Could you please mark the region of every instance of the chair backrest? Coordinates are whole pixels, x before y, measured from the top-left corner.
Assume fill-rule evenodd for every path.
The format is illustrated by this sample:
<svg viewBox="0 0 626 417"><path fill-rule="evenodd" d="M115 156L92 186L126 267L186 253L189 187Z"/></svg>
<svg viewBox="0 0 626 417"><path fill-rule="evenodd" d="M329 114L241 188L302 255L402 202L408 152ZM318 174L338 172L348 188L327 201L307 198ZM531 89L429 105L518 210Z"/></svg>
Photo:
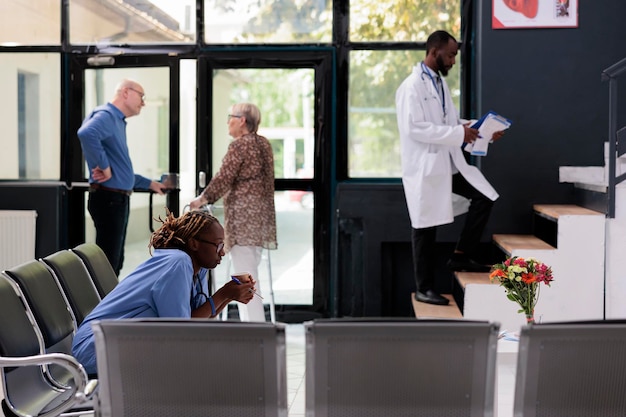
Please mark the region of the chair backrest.
<svg viewBox="0 0 626 417"><path fill-rule="evenodd" d="M17 285L4 274L0 274L0 376L4 393L4 399L2 405L5 416L36 416L50 412L56 415L66 403L74 403L73 397L76 391L71 389L64 391L55 386L51 385L40 366L20 366L14 365L14 360L27 357L32 358L41 357L40 364L49 363L40 355L43 351L43 339L38 329L34 324L34 318L25 307L22 293Z"/></svg>
<svg viewBox="0 0 626 417"><path fill-rule="evenodd" d="M5 274L17 284L24 297L27 310L31 312L42 335L44 343L45 353L62 353L70 355L75 328L73 315L66 298L51 272L43 263L35 259L5 271ZM71 375L64 370L57 367L50 367L50 373L54 381L64 388L70 384Z"/></svg>
<svg viewBox="0 0 626 417"><path fill-rule="evenodd" d="M94 243L83 243L70 250L77 254L83 261L96 287L101 298L103 298L120 282L106 255L99 246Z"/></svg>
<svg viewBox="0 0 626 417"><path fill-rule="evenodd" d="M98 362L99 392L99 415L120 417L131 416L219 416L223 417L248 416L287 416L286 367L284 325L267 323L251 323L222 321L151 319L105 320L93 322Z"/></svg>
<svg viewBox="0 0 626 417"><path fill-rule="evenodd" d="M405 320L358 320L329 319L305 322L306 342L306 415L318 417L337 416L423 416L427 417L450 416L492 416L494 408L496 350L499 325L495 323L465 321Z"/></svg>
<svg viewBox="0 0 626 417"><path fill-rule="evenodd" d="M68 250L61 250L41 259L44 264L48 266L55 277L59 286L65 294L74 315L76 328L80 325L85 318L101 300L98 292L82 260L74 253Z"/></svg>
<svg viewBox="0 0 626 417"><path fill-rule="evenodd" d="M537 324L523 327L520 336L514 400L514 415L527 417L544 416L558 417L597 416L626 416L626 320L610 321L604 321Z"/></svg>

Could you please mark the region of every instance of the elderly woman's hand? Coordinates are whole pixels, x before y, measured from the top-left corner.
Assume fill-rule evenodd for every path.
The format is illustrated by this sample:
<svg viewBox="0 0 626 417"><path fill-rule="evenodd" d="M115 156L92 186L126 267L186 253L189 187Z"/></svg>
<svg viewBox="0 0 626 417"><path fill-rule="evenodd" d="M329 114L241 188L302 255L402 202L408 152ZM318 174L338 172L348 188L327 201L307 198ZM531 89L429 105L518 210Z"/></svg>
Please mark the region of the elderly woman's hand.
<svg viewBox="0 0 626 417"><path fill-rule="evenodd" d="M201 195L193 199L189 204L190 211L191 210L196 210L207 204L207 202L202 195Z"/></svg>

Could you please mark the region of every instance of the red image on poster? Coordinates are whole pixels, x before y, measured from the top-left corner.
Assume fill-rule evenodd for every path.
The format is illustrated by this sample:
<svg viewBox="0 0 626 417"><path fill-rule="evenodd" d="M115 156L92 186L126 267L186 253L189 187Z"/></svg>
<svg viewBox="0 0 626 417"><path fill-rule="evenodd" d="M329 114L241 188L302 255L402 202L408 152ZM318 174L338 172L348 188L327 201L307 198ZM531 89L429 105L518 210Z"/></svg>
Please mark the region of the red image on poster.
<svg viewBox="0 0 626 417"><path fill-rule="evenodd" d="M493 0L492 28L497 29L520 28L554 28L558 27L567 28L578 27L578 0Z"/></svg>

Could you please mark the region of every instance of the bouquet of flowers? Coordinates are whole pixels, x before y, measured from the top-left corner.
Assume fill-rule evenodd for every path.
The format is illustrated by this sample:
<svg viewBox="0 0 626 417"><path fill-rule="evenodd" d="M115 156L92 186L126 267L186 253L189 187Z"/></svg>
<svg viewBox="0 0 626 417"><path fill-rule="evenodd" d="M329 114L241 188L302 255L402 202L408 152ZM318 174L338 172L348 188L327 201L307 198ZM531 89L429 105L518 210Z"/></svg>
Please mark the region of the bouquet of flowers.
<svg viewBox="0 0 626 417"><path fill-rule="evenodd" d="M534 309L538 300L540 283L550 286L553 279L552 271L550 267L533 258L512 257L507 259L502 263L493 265L490 278L493 282L497 280L506 291L507 298L519 304L521 308L518 312L526 314L527 323L534 323Z"/></svg>

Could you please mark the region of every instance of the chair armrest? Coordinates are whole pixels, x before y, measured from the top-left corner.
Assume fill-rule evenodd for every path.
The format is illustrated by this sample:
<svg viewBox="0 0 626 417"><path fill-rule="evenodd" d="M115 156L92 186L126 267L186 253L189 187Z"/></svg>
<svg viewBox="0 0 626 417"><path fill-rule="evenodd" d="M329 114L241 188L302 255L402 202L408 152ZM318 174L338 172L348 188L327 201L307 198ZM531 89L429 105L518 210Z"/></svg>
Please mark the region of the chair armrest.
<svg viewBox="0 0 626 417"><path fill-rule="evenodd" d="M98 388L98 380L89 380L85 370L81 364L73 357L69 355L61 353L52 353L21 357L4 357L0 356L0 368L13 367L56 365L65 368L71 374L75 384L70 388L72 395L65 401L44 413L38 415L37 417L48 417L57 416L65 411L89 401L94 395Z"/></svg>

